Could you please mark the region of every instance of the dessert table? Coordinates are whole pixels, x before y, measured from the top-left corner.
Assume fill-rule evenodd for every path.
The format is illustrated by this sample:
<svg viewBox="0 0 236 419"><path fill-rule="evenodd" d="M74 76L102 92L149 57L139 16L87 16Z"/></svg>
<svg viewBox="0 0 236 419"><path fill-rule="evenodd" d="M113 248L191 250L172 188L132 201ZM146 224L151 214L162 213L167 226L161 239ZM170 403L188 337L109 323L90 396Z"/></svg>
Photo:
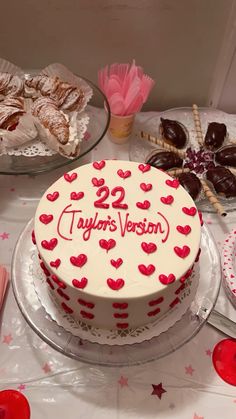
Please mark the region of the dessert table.
<svg viewBox="0 0 236 419"><path fill-rule="evenodd" d="M214 346L226 336L206 324L190 342L171 354L157 361L137 366L113 368L86 364L68 358L53 349L44 342L30 329L19 310L10 287L1 316L0 357L0 389L17 389L25 394L30 403L32 419L55 418L96 418L143 418L210 419L221 418L230 419L236 416L236 388L224 382L216 373L212 361L212 353ZM10 270L12 254L18 237L27 222L33 217L39 199L47 187L66 171L73 169L79 163L74 162L69 166L36 176L0 176L0 262ZM112 144L107 135L90 153L80 160L79 165L95 160L112 158L128 160L130 144L122 145ZM204 213L203 218L213 234L220 251L225 238L235 226L236 217L235 212L229 212L228 216L223 220L213 213ZM228 316L232 311L222 289L216 307ZM154 115L153 111L136 115L135 129L143 125Z"/></svg>

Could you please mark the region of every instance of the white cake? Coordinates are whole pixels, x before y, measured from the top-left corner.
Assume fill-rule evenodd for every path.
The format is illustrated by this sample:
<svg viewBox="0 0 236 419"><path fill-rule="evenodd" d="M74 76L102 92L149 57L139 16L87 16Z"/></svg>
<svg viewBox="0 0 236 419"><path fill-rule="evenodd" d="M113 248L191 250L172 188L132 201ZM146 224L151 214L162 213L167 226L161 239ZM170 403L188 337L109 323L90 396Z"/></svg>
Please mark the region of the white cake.
<svg viewBox="0 0 236 419"><path fill-rule="evenodd" d="M125 161L107 160L85 165L67 173L47 189L40 202L35 215L35 240L41 260L41 266L45 273L50 290L63 310L76 318L97 327L111 329L125 329L141 326L157 319L180 303L181 295L184 290L186 278L191 275L193 265L199 252L201 228L198 212L192 199L179 182L161 171L148 165Z"/></svg>

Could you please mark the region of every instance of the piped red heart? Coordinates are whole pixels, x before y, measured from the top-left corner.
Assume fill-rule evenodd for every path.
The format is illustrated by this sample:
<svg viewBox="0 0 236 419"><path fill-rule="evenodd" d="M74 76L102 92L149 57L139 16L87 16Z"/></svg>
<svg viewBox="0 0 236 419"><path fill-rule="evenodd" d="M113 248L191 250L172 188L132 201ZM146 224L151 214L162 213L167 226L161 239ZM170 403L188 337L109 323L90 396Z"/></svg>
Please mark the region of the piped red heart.
<svg viewBox="0 0 236 419"><path fill-rule="evenodd" d="M162 197L160 198L161 202L167 205L168 205L172 204L174 200L173 196L169 195L165 197Z"/></svg>
<svg viewBox="0 0 236 419"><path fill-rule="evenodd" d="M92 184L97 187L99 187L103 185L104 185L105 181L103 178L97 179L99 178L93 177L92 180Z"/></svg>
<svg viewBox="0 0 236 419"><path fill-rule="evenodd" d="M110 261L111 265L117 269L121 266L123 262L122 258L118 258L117 260L111 259Z"/></svg>
<svg viewBox="0 0 236 419"><path fill-rule="evenodd" d="M185 225L185 226L178 225L176 228L178 232L184 235L188 235L191 231L191 227L189 225Z"/></svg>
<svg viewBox="0 0 236 419"><path fill-rule="evenodd" d="M148 164L144 165L145 164L139 164L139 165L138 167L141 172L144 173L150 170L151 168L152 167Z"/></svg>
<svg viewBox="0 0 236 419"><path fill-rule="evenodd" d="M103 160L99 161L101 162L96 161L93 163L93 167L98 170L100 170L104 168L105 166L105 161Z"/></svg>
<svg viewBox="0 0 236 419"><path fill-rule="evenodd" d="M75 288L84 289L86 286L88 282L88 279L84 277L79 280L77 279L73 279L72 282L72 283Z"/></svg>
<svg viewBox="0 0 236 419"><path fill-rule="evenodd" d="M117 173L121 178L125 179L131 176L131 172L130 170L124 171L121 169L120 168L117 172Z"/></svg>
<svg viewBox="0 0 236 419"><path fill-rule="evenodd" d="M79 193L75 192L71 192L70 196L71 200L79 200L83 198L84 196L84 192L77 192Z"/></svg>
<svg viewBox="0 0 236 419"><path fill-rule="evenodd" d="M67 173L64 174L64 177L67 182L72 183L77 177L77 172L76 174L75 172L71 174Z"/></svg>
<svg viewBox="0 0 236 419"><path fill-rule="evenodd" d="M141 182L140 187L144 192L148 192L149 191L152 189L152 184L150 183L145 184L147 183L142 183Z"/></svg>
<svg viewBox="0 0 236 419"><path fill-rule="evenodd" d="M51 267L55 267L56 269L60 266L61 262L61 260L59 259L54 260L56 261L51 261L50 264Z"/></svg>
<svg viewBox="0 0 236 419"><path fill-rule="evenodd" d="M148 200L146 200L142 202L137 202L136 205L139 209L143 209L145 210L150 208L151 204Z"/></svg>
<svg viewBox="0 0 236 419"><path fill-rule="evenodd" d="M197 210L195 207L189 207L191 208L183 207L182 209L183 213L187 214L185 215L194 216L196 214Z"/></svg>
<svg viewBox="0 0 236 419"><path fill-rule="evenodd" d="M59 192L56 191L51 194L50 193L46 195L47 199L52 202L56 200L57 200L57 199L59 196Z"/></svg>
<svg viewBox="0 0 236 419"><path fill-rule="evenodd" d="M39 217L39 219L42 223L46 225L50 223L53 219L53 215L51 214L41 214Z"/></svg>
<svg viewBox="0 0 236 419"><path fill-rule="evenodd" d="M149 276L153 274L155 270L155 266L151 264L150 264L147 266L143 264L139 264L141 265L138 265L138 268L140 272L141 273L146 276Z"/></svg>
<svg viewBox="0 0 236 419"><path fill-rule="evenodd" d="M99 244L101 248L105 249L107 252L116 246L116 241L114 239L104 240L106 239L101 239L100 241L99 239Z"/></svg>
<svg viewBox="0 0 236 419"><path fill-rule="evenodd" d="M113 290L117 291L119 290L124 286L125 282L123 279L119 278L117 280L111 279L113 278L108 278L107 281L108 286Z"/></svg>
<svg viewBox="0 0 236 419"><path fill-rule="evenodd" d="M5 390L0 392L0 419L30 419L30 407L28 402L26 398L21 392L14 390Z"/></svg>
<svg viewBox="0 0 236 419"><path fill-rule="evenodd" d="M71 256L70 259L71 264L72 264L77 267L81 267L80 268L87 262L87 256L85 254L81 254L77 256Z"/></svg>
<svg viewBox="0 0 236 419"><path fill-rule="evenodd" d="M71 314L73 313L73 309L70 308L66 303L62 302L61 305L61 306L66 313Z"/></svg>
<svg viewBox="0 0 236 419"><path fill-rule="evenodd" d="M174 247L174 250L177 255L178 256L182 258L184 258L188 256L190 252L190 248L188 246L184 245L182 248L177 246Z"/></svg>
<svg viewBox="0 0 236 419"><path fill-rule="evenodd" d="M53 238L48 241L47 240L43 240L41 243L42 247L46 249L47 250L51 250L51 251L57 246L58 242L59 241L55 238Z"/></svg>
<svg viewBox="0 0 236 419"><path fill-rule="evenodd" d="M170 273L168 276L164 274L159 275L159 279L162 284L166 285L170 284L174 282L176 278L174 274Z"/></svg>
<svg viewBox="0 0 236 419"><path fill-rule="evenodd" d="M151 243L142 242L141 244L142 250L148 254L150 254L156 251L157 249L157 247L155 243L149 242Z"/></svg>
<svg viewBox="0 0 236 419"><path fill-rule="evenodd" d="M176 179L170 180L172 179L167 179L165 183L169 186L176 189L178 188L180 184L178 180Z"/></svg>

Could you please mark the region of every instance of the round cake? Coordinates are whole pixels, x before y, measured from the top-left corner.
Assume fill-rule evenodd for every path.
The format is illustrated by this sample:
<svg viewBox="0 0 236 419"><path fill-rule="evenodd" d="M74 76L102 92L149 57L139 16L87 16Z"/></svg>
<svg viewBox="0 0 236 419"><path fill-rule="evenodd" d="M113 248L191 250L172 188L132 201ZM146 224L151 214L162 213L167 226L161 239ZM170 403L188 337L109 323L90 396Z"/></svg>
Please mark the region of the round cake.
<svg viewBox="0 0 236 419"><path fill-rule="evenodd" d="M135 162L112 160L102 160L85 165L65 174L46 191L39 203L35 217L34 239L38 250L41 266L46 276L49 289L62 309L75 318L97 327L109 329L125 329L137 327L151 322L161 317L180 303L186 280L191 275L194 263L199 253L201 226L198 212L192 199L179 182L163 172L146 164L140 164Z"/></svg>

